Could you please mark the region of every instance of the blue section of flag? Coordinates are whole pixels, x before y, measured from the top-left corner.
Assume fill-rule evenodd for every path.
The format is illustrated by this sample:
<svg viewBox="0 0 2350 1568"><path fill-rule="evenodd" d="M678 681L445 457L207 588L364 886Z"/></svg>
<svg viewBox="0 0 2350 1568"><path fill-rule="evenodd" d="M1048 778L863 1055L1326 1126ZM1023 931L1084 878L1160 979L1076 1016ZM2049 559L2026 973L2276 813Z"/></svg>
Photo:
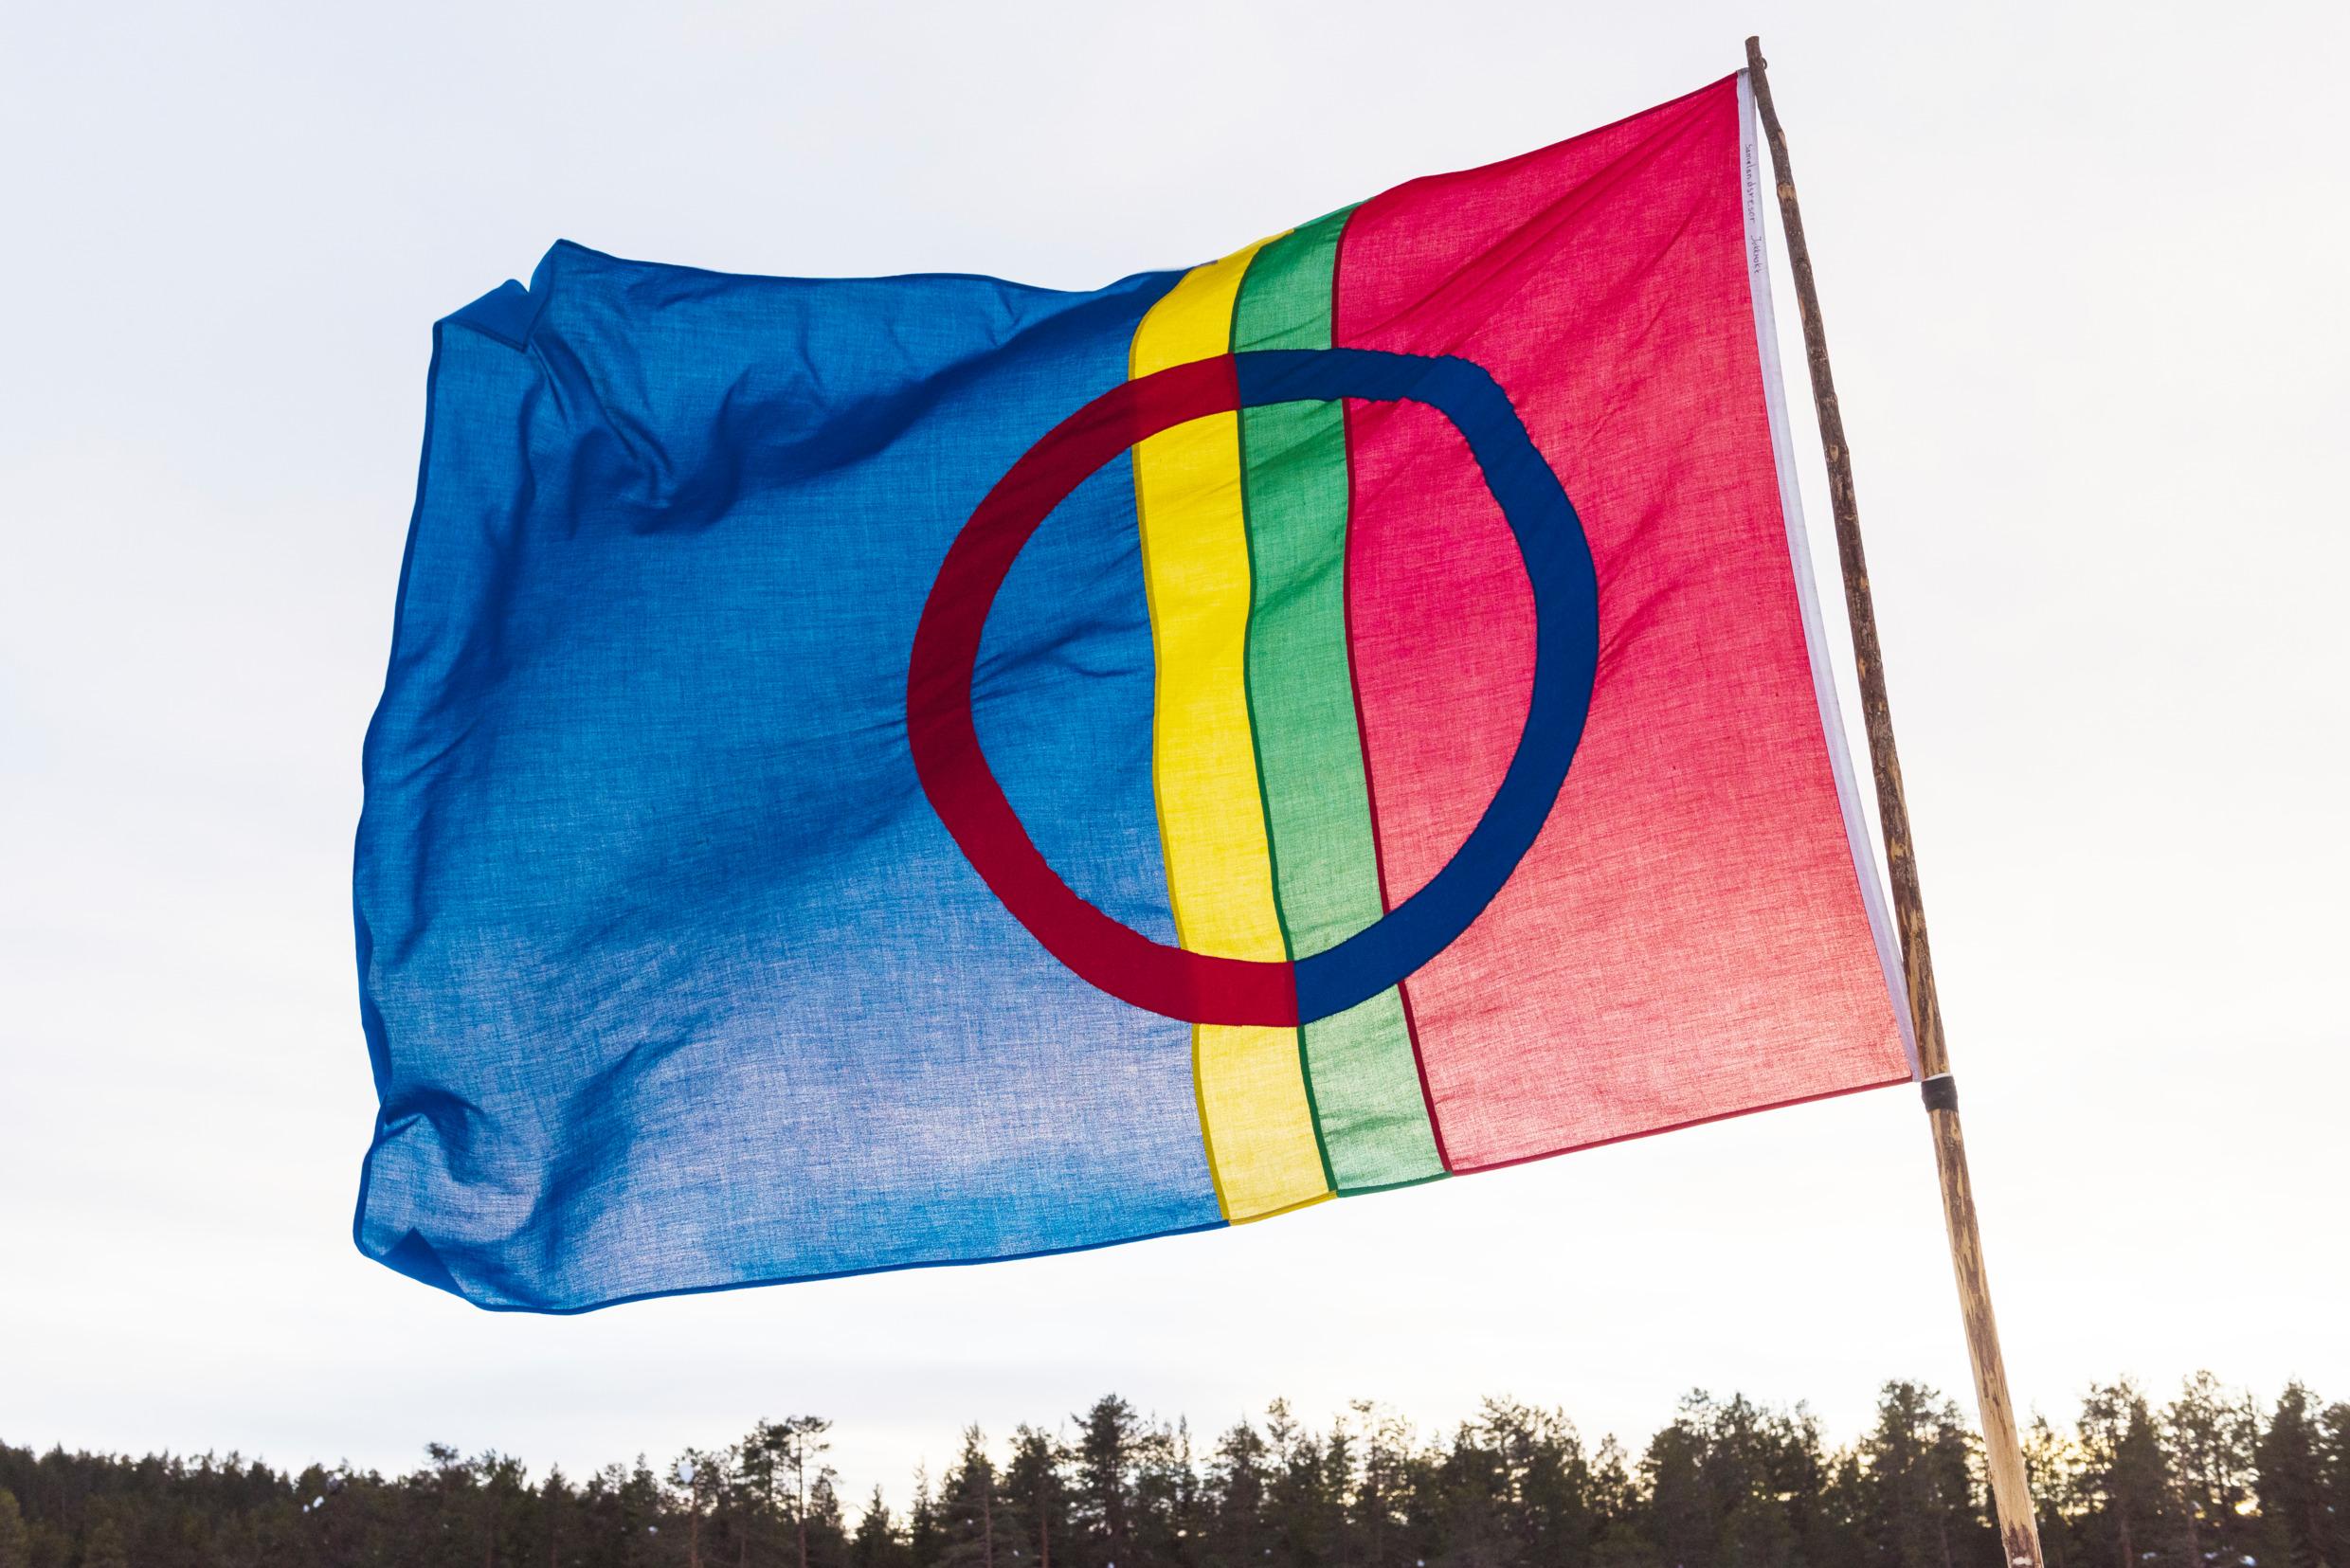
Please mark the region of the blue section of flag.
<svg viewBox="0 0 2350 1568"><path fill-rule="evenodd" d="M425 456L384 699L369 733L354 881L362 1002L382 1105L354 1228L363 1252L490 1307L570 1310L647 1294L1088 1246L1219 1222L1194 1106L1188 1027L1115 1002L1064 970L1021 930L970 870L921 796L904 742L905 665L915 622L946 548L988 486L1054 423L1124 378L1131 329L1173 274L1069 295L956 276L835 282L754 279L634 263L558 245L524 292L511 283L438 327ZM1076 889L1116 919L1171 942L1150 787L1151 650L1128 465L1112 463L1061 506L1015 568L989 622L974 704L990 762L1041 849Z"/></svg>

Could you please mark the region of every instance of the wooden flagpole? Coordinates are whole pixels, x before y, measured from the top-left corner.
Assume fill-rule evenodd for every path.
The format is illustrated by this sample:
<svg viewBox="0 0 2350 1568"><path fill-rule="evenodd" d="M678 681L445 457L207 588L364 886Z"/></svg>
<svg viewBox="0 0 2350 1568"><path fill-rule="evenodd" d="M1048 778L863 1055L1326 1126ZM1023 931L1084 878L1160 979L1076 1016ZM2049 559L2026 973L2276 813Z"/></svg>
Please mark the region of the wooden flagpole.
<svg viewBox="0 0 2350 1568"><path fill-rule="evenodd" d="M1825 455L1846 601L1926 1107L1938 1168L1946 1229L1978 1397L1991 1493L2007 1562L2014 1568L2041 1568L2042 1559L2032 1499L1995 1320L1939 1002L1859 523L1852 469L1785 137L1775 110L1758 37L1748 37L1745 46L1753 97L1769 144L1806 347L1808 367Z"/></svg>

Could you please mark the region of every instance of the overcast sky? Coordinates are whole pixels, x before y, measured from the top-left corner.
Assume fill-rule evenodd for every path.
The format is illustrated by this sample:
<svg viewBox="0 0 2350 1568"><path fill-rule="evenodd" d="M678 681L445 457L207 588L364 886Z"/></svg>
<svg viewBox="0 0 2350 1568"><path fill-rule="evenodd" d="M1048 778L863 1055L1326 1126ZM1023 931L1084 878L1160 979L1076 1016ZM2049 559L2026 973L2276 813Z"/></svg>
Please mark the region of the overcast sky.
<svg viewBox="0 0 2350 1568"><path fill-rule="evenodd" d="M1636 1438L1690 1385L1815 1404L1845 1436L1888 1376L1967 1387L1924 1118L1907 1090L1824 1103L1211 1234L1051 1259L650 1302L570 1320L489 1315L362 1260L347 1233L373 1099L355 1006L348 886L361 735L379 687L421 431L430 323L569 238L618 254L739 271L829 275L960 269L1073 288L1204 259L1409 177L1540 146L1719 78L1761 30L1796 154L1841 382L1992 1270L2019 1402L2067 1415L2088 1380L2134 1372L2160 1387L2204 1364L2269 1397L2291 1376L2350 1397L2350 1251L2342 1233L2345 1063L2345 432L2350 426L2341 7L1404 4L1119 6L11 6L0 28L0 1442L412 1465L429 1439L580 1466L731 1438L763 1414L828 1413L850 1492L949 1458L959 1427L1055 1419L1108 1389L1213 1429L1283 1393L1318 1419L1361 1395L1438 1423L1505 1391ZM1816 531L1827 526L1815 444L1805 446Z"/></svg>

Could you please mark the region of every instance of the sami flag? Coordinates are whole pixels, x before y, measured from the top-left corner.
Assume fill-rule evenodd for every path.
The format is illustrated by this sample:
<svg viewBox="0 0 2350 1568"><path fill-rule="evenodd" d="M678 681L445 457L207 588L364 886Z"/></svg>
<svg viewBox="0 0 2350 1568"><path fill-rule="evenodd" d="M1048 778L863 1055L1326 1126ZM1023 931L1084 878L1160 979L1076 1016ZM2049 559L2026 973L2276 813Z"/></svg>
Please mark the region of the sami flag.
<svg viewBox="0 0 2350 1568"><path fill-rule="evenodd" d="M1419 180L1204 264L1068 294L962 275L806 281L624 261L572 245L437 326L424 459L384 695L368 737L354 882L363 1014L381 1103L354 1226L364 1253L488 1307L565 1311L656 1294L1052 1252L1205 1228L1910 1077L1897 964L1833 697L1781 406L1750 106L1740 76L1590 135L1489 168Z"/></svg>

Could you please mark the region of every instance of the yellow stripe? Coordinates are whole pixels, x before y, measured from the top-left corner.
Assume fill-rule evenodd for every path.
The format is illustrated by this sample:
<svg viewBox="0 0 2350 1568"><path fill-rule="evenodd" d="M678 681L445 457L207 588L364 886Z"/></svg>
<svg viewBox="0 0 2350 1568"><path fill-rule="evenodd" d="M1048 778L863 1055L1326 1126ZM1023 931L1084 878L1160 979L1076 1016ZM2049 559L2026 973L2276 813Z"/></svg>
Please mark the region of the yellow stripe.
<svg viewBox="0 0 2350 1568"><path fill-rule="evenodd" d="M1208 955L1275 961L1288 958L1279 924L1245 687L1245 640L1251 599L1237 413L1196 420L1140 442L1133 451L1136 496L1156 661L1154 777L1163 849L1178 938L1187 949ZM1328 1194L1293 1029L1195 1024L1193 1034L1195 1080L1209 1161L1225 1217L1241 1222L1313 1201ZM1191 271L1145 315L1132 339L1131 376L1228 352L1234 301L1256 245Z"/></svg>

